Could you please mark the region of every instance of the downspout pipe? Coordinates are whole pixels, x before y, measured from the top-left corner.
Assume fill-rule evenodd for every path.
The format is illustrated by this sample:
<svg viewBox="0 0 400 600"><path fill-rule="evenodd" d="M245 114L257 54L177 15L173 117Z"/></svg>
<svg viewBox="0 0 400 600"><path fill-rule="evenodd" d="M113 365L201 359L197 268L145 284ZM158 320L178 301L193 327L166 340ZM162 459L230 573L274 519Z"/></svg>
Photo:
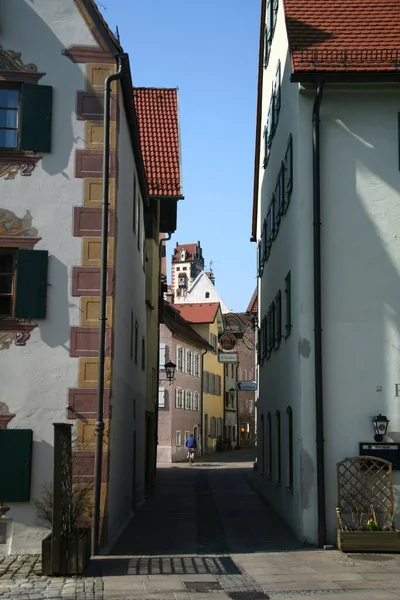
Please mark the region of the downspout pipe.
<svg viewBox="0 0 400 600"><path fill-rule="evenodd" d="M203 398L204 390L204 359L205 353L206 355L208 351L206 348L205 351L201 353L201 377L200 400L200 425L201 447L201 455L205 455L205 451L204 428L203 422L204 416L204 402Z"/></svg>
<svg viewBox="0 0 400 600"><path fill-rule="evenodd" d="M172 233L168 233L167 235L159 240L159 272L158 291L159 289L158 298L158 337L157 360L157 388L158 390L159 374L160 350L160 304L162 285L161 279L162 269L162 250L163 244L170 240L172 236ZM156 475L157 465L157 458L158 436L158 395L155 404L155 419L154 440L155 448L154 463L153 467L154 471L154 476Z"/></svg>
<svg viewBox="0 0 400 600"><path fill-rule="evenodd" d="M321 196L320 173L320 110L323 97L323 83L319 81L316 85L316 92L313 110L312 125L313 153L313 265L314 287L314 335L315 387L316 442L317 480L318 533L318 545L322 548L326 543L327 534L326 523L325 470L324 449L323 382L322 344L322 313L321 309L322 297L321 256Z"/></svg>
<svg viewBox="0 0 400 600"><path fill-rule="evenodd" d="M97 555L99 547L100 513L102 468L102 457L104 426L104 412L103 408L104 386L105 360L106 314L107 270L108 238L109 204L110 123L111 85L113 81L120 80L124 77L122 55L117 55L118 71L108 76L105 81L104 94L104 130L103 153L103 192L102 215L101 258L100 289L99 345L98 359L99 363L98 373L97 408L95 431L96 440L95 445L94 494L91 548L93 555Z"/></svg>

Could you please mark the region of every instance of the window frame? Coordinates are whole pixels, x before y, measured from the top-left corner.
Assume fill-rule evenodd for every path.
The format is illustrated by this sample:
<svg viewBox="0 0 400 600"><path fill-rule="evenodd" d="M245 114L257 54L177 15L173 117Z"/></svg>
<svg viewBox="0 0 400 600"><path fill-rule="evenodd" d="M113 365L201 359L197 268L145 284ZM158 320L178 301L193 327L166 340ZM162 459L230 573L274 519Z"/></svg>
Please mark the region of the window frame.
<svg viewBox="0 0 400 600"><path fill-rule="evenodd" d="M176 448L181 448L182 446L182 436L181 431L176 430L176 435L175 442ZM179 443L178 441L179 438Z"/></svg>
<svg viewBox="0 0 400 600"><path fill-rule="evenodd" d="M294 135L290 134L288 140L285 154L283 163L284 173L284 206L283 213L286 214L290 202L293 189L293 136Z"/></svg>
<svg viewBox="0 0 400 600"><path fill-rule="evenodd" d="M175 390L175 408L178 409L182 409L183 407L183 392L182 388L177 387Z"/></svg>
<svg viewBox="0 0 400 600"><path fill-rule="evenodd" d="M282 472L282 459L281 436L281 417L280 412L278 409L275 414L276 419L277 435L277 477L276 481L277 485L281 486Z"/></svg>
<svg viewBox="0 0 400 600"><path fill-rule="evenodd" d="M292 315L291 300L292 302L291 293L292 289L291 274L290 270L285 277L285 340L290 336L293 325L292 324Z"/></svg>
<svg viewBox="0 0 400 600"><path fill-rule="evenodd" d="M176 348L176 363L177 361L176 370L179 372L184 372L182 371L183 365L183 347L179 345L177 345Z"/></svg>
<svg viewBox="0 0 400 600"><path fill-rule="evenodd" d="M268 412L267 417L267 427L268 443L268 447L267 476L268 479L272 479L273 468L272 459L273 461L273 456L272 433L272 421L271 414L272 413Z"/></svg>
<svg viewBox="0 0 400 600"><path fill-rule="evenodd" d="M0 131L16 131L16 146L4 146L0 145L0 152L14 152L19 151L20 138L21 112L21 98L22 84L9 82L3 82L0 86L0 90L12 91L13 90L18 92L18 104L16 108L12 107L6 107L0 106L0 110L11 111L16 112L17 118L17 127L0 126Z"/></svg>
<svg viewBox="0 0 400 600"><path fill-rule="evenodd" d="M8 256L12 256L12 273L1 273L0 277L11 277L11 293L0 293L0 297L6 297L11 299L11 310L10 314L0 314L0 321L9 320L14 319L15 312L16 294L17 261L18 249L16 248L0 248L0 255Z"/></svg>
<svg viewBox="0 0 400 600"><path fill-rule="evenodd" d="M281 342L282 336L282 297L281 290L279 290L275 298L275 322L276 320L275 327L275 351L279 348Z"/></svg>
<svg viewBox="0 0 400 600"><path fill-rule="evenodd" d="M287 422L288 449L288 462L287 469L288 467L287 480L287 484L286 488L288 492L293 493L294 473L294 449L293 426L293 411L290 405L286 408Z"/></svg>

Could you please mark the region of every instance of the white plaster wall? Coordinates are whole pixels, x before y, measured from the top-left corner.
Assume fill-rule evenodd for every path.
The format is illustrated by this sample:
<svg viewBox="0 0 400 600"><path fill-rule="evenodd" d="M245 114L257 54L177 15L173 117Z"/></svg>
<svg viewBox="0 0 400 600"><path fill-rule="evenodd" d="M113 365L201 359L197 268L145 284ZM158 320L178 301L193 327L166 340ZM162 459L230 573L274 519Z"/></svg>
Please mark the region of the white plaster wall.
<svg viewBox="0 0 400 600"><path fill-rule="evenodd" d="M75 120L76 92L85 88L84 66L74 64L61 54L62 49L72 44L96 45L72 0L37 0L33 3L27 0L15 0L0 5L0 44L5 48L20 52L23 63L34 63L40 72L46 72L40 83L53 86L52 150L38 164L30 177L16 176L15 180L0 179L0 207L9 209L22 218L29 209L33 218L33 224L42 239L34 248L49 250L47 318L39 322L25 348L11 347L0 354L0 401L6 402L17 415L9 424L9 428L33 428L33 455L31 497L37 497L44 482L52 481L53 439L53 423L66 421L67 389L77 385L78 359L69 357L70 325L79 325L79 298L71 298L71 276L72 266L81 264L81 239L72 237L72 219L73 207L82 203L83 191L83 180L74 178L75 162L75 149L84 147L84 123ZM44 531L35 525L35 513L32 503L12 505L7 516L13 519L12 553L39 552Z"/></svg>
<svg viewBox="0 0 400 600"><path fill-rule="evenodd" d="M395 397L395 384L399 382L400 315L399 310L400 286L400 230L400 190L398 114L400 103L400 86L379 89L373 87L350 91L326 88L321 112L322 160L322 202L324 397L325 411L327 516L330 541L334 539L336 527L336 463L348 456L358 455L358 442L373 441L372 417L380 413L385 414L390 420L388 440L400 441L400 421L399 398ZM400 474L394 470L394 481L399 490ZM377 386L382 386L382 391L377 393ZM400 521L397 513L397 527Z"/></svg>
<svg viewBox="0 0 400 600"><path fill-rule="evenodd" d="M146 385L145 370L142 370L142 336L144 336L147 349L146 327L145 276L142 259L143 255L137 246L137 235L133 230L133 180L135 169L135 164L121 92L119 92L120 117L118 143L118 161L119 165L117 203L117 240L114 317L114 353L111 396L112 411L110 441L110 474L108 492L108 535L111 539L133 510L132 501L132 490L136 488L136 505L144 499L145 477L145 425ZM133 310L133 319L138 321L139 327L138 352L138 364L130 357L131 337L130 315ZM144 227L142 199L140 201L141 232ZM136 432L136 450L133 446L134 432ZM135 473L137 481L132 481Z"/></svg>
<svg viewBox="0 0 400 600"><path fill-rule="evenodd" d="M203 303L220 302L222 315L231 312L231 311L220 296L216 288L204 271L194 280L192 285L189 289L183 303ZM209 298L205 297L207 292L209 293Z"/></svg>
<svg viewBox="0 0 400 600"><path fill-rule="evenodd" d="M292 302L292 333L259 369L259 384L257 414L257 442L259 471L264 464L264 474L259 477L260 489L281 516L287 521L298 537L312 543L316 541L316 521L315 444L313 370L311 345L313 344L312 263L312 198L309 188L313 178L310 170L309 179L303 175L310 167L308 149L311 145L311 130L302 131L299 121L299 89L297 84L290 83L291 68L283 8L281 2L268 67L264 70L262 112L262 133L266 124L273 84L279 59L281 60L281 107L278 124L273 141L267 169L263 169L264 141L262 136L260 146L260 170L257 231L259 241L262 227L275 186L280 166L286 151L289 135L293 135L293 191L289 207L282 219L277 237L273 242L269 258L264 267L264 272L258 286L259 302L259 324L266 314L278 291L282 291L282 325L284 329L285 277L291 271ZM288 477L288 426L286 412L289 405L293 411L294 443L294 483L292 492L287 491ZM281 430L282 472L281 485L277 485L277 438L276 413L278 409L281 415ZM267 432L267 415L270 411L272 419L272 476L267 478L268 447ZM311 123L311 113L303 116ZM262 414L264 418L264 431L262 425Z"/></svg>

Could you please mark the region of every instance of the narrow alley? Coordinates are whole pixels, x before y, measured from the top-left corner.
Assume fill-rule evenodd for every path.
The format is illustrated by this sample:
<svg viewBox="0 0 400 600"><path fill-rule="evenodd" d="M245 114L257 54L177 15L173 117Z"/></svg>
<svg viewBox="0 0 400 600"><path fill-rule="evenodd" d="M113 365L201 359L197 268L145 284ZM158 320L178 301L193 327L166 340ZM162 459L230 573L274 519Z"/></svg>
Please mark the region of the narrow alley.
<svg viewBox="0 0 400 600"><path fill-rule="evenodd" d="M300 595L312 593L314 598L322 598L329 592L339 599L387 600L400 597L399 559L394 557L347 557L338 551L317 551L302 547L279 518L259 497L253 487L254 474L252 468L254 449L202 457L193 467L178 463L158 468L156 492L140 509L108 556L100 557L92 561L87 575L102 579L105 599L119 598L140 600L221 600L228 598L235 600L260 600L270 598L296 598ZM380 576L385 572L385 582Z"/></svg>

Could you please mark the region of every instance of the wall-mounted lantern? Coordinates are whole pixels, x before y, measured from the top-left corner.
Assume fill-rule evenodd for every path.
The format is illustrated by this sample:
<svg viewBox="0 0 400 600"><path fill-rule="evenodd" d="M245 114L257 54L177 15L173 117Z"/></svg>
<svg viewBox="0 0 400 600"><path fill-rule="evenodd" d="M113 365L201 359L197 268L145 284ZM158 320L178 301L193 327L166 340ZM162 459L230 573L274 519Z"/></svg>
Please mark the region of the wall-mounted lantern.
<svg viewBox="0 0 400 600"><path fill-rule="evenodd" d="M169 383L169 385L171 385L175 378L175 374L176 364L174 364L174 363L170 361L165 364L165 369L167 377L167 379Z"/></svg>
<svg viewBox="0 0 400 600"><path fill-rule="evenodd" d="M374 417L372 421L375 430L375 434L374 438L376 442L381 442L386 434L387 432L389 422L388 418L384 415L380 414Z"/></svg>

